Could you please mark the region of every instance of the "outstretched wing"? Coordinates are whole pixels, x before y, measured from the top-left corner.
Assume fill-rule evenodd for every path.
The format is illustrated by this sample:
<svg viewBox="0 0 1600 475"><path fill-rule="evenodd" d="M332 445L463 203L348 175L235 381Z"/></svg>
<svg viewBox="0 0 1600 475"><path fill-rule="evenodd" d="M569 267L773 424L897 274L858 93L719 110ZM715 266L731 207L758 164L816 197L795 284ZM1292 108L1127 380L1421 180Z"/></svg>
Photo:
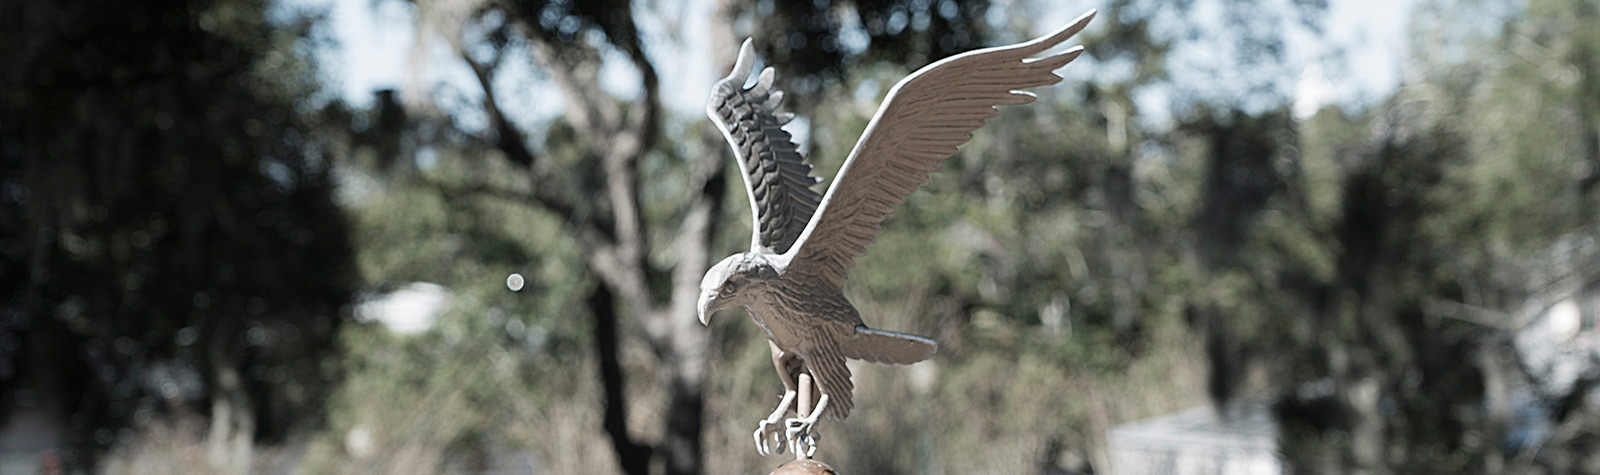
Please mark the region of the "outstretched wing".
<svg viewBox="0 0 1600 475"><path fill-rule="evenodd" d="M822 181L810 175L812 166L805 163L790 135L781 127L792 119L792 114L775 112L784 94L772 86L776 75L771 67L763 70L756 84L747 90L743 86L753 69L754 55L751 41L747 39L743 44L732 72L713 86L706 112L733 148L752 207L752 252L786 253L802 232L819 204L820 195L810 187Z"/></svg>
<svg viewBox="0 0 1600 475"><path fill-rule="evenodd" d="M788 255L790 271L802 272L841 286L856 257L860 256L880 231L882 219L937 170L986 119L997 115L996 106L1031 103L1036 97L1019 89L1055 84L1063 79L1052 72L1078 57L1083 48L1076 47L1059 54L1035 60L1025 59L1061 43L1083 29L1096 13L1091 10L1066 28L1026 43L978 50L946 58L914 72L892 88L831 185L817 213Z"/></svg>

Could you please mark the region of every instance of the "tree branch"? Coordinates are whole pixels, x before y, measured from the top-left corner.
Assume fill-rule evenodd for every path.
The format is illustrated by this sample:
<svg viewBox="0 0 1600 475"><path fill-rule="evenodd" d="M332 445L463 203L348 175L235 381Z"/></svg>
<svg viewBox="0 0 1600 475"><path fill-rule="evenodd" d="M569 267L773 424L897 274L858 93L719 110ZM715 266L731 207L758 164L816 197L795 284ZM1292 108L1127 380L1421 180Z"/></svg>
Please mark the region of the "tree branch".
<svg viewBox="0 0 1600 475"><path fill-rule="evenodd" d="M636 33L627 39L615 39L615 45L625 53L641 75L641 81L645 96L643 103L634 105L629 111L627 129L633 134L636 141L632 143L623 143L618 145L619 152L636 158L655 145L659 138L659 128L661 109L658 74L652 63L642 50L641 40Z"/></svg>
<svg viewBox="0 0 1600 475"><path fill-rule="evenodd" d="M645 251L648 234L639 199L638 184L638 163L643 154L653 146L658 138L660 109L658 80L653 66L645 56L637 40L637 35L633 35L633 41L619 44L640 71L645 92L645 102L631 106L627 123L619 128L610 141L606 154L607 190L611 202L617 237L616 259L623 263L622 268L631 271L627 278L647 290L649 265ZM653 316L645 321L651 342L660 345L667 335L653 299L646 294L630 298L637 312Z"/></svg>
<svg viewBox="0 0 1600 475"><path fill-rule="evenodd" d="M547 40L536 35L529 35L528 39L537 63L542 64L564 93L567 106L566 118L576 126L579 133L591 138L593 143L603 143L612 130L619 126L619 107L609 100L609 96L599 89L598 71L601 60L599 54L586 44L578 42L563 45L558 48Z"/></svg>
<svg viewBox="0 0 1600 475"><path fill-rule="evenodd" d="M709 153L702 159L695 161L692 173L693 187L697 193L686 214L678 237L679 259L674 269L673 280L674 291L670 305L672 315L690 315L697 311L699 287L698 283L713 257L711 253L714 245L726 193L726 160L723 153ZM702 142L714 150L725 149L723 136L709 130Z"/></svg>
<svg viewBox="0 0 1600 475"><path fill-rule="evenodd" d="M448 196L474 195L522 204L535 204L564 219L567 224L573 227L580 240L595 242L609 242L615 238L614 231L603 221L576 218L581 214L576 207L562 196L543 187L538 187L528 193L492 186L485 183L467 184L452 184L424 177L417 177L416 182Z"/></svg>
<svg viewBox="0 0 1600 475"><path fill-rule="evenodd" d="M657 71L643 50L637 30L629 23L602 28L611 44L621 50L641 73L645 99L625 107L598 87L600 56L594 47L582 42L564 43L539 35L536 25L528 26L533 55L546 68L566 97L568 118L594 153L604 175L592 196L610 215L589 218L610 223L612 240L598 243L585 240L587 263L601 281L589 300L596 317L595 337L606 394L605 426L625 471L631 474L647 471L652 454L664 459L667 474L701 473L703 401L702 390L707 335L691 317L697 297L698 279L708 261L726 185L720 154L696 164L695 178L699 193L692 198L678 237L679 262L671 275L673 290L669 302L662 302L651 292L654 273L649 261L650 235L641 204L639 165L641 157L658 144L663 113ZM646 339L662 358L671 385L666 433L660 443L643 448L628 436L620 369L616 361L616 309L620 302L644 329ZM486 109L497 115L498 109L486 100ZM487 74L480 74L480 81L488 89Z"/></svg>
<svg viewBox="0 0 1600 475"><path fill-rule="evenodd" d="M639 200L637 161L657 140L660 116L659 89L654 69L635 43L628 54L644 74L647 100L630 111L628 123L624 124L617 107L594 79L601 57L586 46L565 45L559 50L543 38L530 37L535 55L556 81L568 103L568 117L599 151L605 172L604 195L610 204L614 240L607 245L597 247L589 255L591 265L599 276L634 313L641 316L653 345L660 345L663 332L650 316L659 313L658 305L649 290L649 264L646 258L647 234Z"/></svg>
<svg viewBox="0 0 1600 475"><path fill-rule="evenodd" d="M522 135L504 115L499 107L495 98L491 72L487 67L473 59L466 51L462 49L460 56L473 72L484 93L483 107L496 134L495 145L506 154L507 159L518 166L531 169L537 157L527 148Z"/></svg>

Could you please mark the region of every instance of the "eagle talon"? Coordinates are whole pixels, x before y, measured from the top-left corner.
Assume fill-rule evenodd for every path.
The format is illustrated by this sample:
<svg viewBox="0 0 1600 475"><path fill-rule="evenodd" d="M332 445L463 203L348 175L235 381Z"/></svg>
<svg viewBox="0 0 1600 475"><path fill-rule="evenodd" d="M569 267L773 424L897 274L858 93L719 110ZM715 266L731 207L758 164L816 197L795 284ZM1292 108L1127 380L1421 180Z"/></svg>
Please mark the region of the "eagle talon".
<svg viewBox="0 0 1600 475"><path fill-rule="evenodd" d="M787 411L795 399L796 395L795 391L786 391L779 404L769 416L759 422L758 428L753 434L759 455L765 456L774 453L784 453L786 438L780 438L778 422ZM776 445L776 449L769 448L769 444Z"/></svg>
<svg viewBox="0 0 1600 475"><path fill-rule="evenodd" d="M799 418L791 418L786 420L786 424L785 437L791 444L809 439L813 444L816 437L813 431L816 419L812 418L803 419Z"/></svg>
<svg viewBox="0 0 1600 475"><path fill-rule="evenodd" d="M818 434L807 431L796 438L789 441L791 448L797 456L797 458L808 458L812 457L817 449L817 442L820 438Z"/></svg>
<svg viewBox="0 0 1600 475"><path fill-rule="evenodd" d="M780 454L785 453L786 446L783 432L779 432L780 427L775 420L764 420L760 421L758 429L753 434L759 455L766 456L775 453Z"/></svg>
<svg viewBox="0 0 1600 475"><path fill-rule="evenodd" d="M786 438L793 440L799 437L809 435L816 421L816 418L790 418L786 420Z"/></svg>
<svg viewBox="0 0 1600 475"><path fill-rule="evenodd" d="M785 436L796 455L803 454L808 457L815 452L817 438L813 428L828 405L829 399L828 394L823 394L819 399L816 407L807 416L800 418L790 418L785 420Z"/></svg>

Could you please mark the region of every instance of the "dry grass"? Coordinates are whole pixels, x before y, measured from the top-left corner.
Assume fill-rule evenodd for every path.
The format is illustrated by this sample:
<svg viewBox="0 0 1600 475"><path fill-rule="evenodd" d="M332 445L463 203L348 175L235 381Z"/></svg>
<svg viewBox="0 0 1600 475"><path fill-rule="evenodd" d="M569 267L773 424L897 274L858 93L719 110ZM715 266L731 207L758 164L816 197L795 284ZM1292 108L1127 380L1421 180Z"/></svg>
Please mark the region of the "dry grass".
<svg viewBox="0 0 1600 475"><path fill-rule="evenodd" d="M818 457L846 473L1039 473L1064 459L1104 462L1105 432L1118 423L1204 403L1203 360L1198 342L1176 325L1158 326L1145 355L1114 371L1092 370L1026 346L1044 337L1038 328L987 328L958 354L947 352L912 367L854 363L856 407L849 420L819 424L823 437ZM592 358L584 357L577 366L540 373L538 398L530 395L524 381L446 367L432 371L450 374L418 391L351 386L339 399L327 430L292 447L256 451L254 470L267 473L435 473L481 469L500 462L484 462L485 453L525 454L539 473L611 474L619 472L610 443L602 429L601 395ZM729 333L712 348L706 391L705 449L707 474L766 473L792 456L759 457L750 434L777 402L783 388L772 369L767 346L749 321L716 327ZM104 472L133 474L216 473L206 462L204 425L193 423L155 424L136 434L133 444L108 456ZM628 379L629 417L634 437L646 444L658 441L667 397L652 353L640 345L625 344L621 360ZM869 300L875 326L933 334L927 319L915 311L891 312ZM352 446L350 430L359 427L369 433L369 450ZM983 343L983 334L1003 335L1011 347ZM923 392L915 391L918 377L925 379Z"/></svg>

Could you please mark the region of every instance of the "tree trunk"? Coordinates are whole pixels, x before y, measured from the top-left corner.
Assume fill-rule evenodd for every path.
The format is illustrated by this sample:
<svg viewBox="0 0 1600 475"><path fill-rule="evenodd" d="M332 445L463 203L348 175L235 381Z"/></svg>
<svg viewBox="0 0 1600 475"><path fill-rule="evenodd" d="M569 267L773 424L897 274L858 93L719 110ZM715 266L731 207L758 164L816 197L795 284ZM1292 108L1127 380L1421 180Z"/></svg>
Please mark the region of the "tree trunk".
<svg viewBox="0 0 1600 475"><path fill-rule="evenodd" d="M251 472L255 426L254 414L249 395L243 385L242 377L230 356L214 354L214 386L210 394L212 409L210 430L208 436L208 461L212 468L222 473L242 474Z"/></svg>
<svg viewBox="0 0 1600 475"><path fill-rule="evenodd" d="M618 341L616 323L615 300L610 290L604 285L596 285L587 300L594 321L593 330L594 343L599 362L599 370L604 393L603 408L604 418L603 426L609 437L623 472L629 475L647 475L651 451L649 447L637 444L628 433L623 376L617 356Z"/></svg>

